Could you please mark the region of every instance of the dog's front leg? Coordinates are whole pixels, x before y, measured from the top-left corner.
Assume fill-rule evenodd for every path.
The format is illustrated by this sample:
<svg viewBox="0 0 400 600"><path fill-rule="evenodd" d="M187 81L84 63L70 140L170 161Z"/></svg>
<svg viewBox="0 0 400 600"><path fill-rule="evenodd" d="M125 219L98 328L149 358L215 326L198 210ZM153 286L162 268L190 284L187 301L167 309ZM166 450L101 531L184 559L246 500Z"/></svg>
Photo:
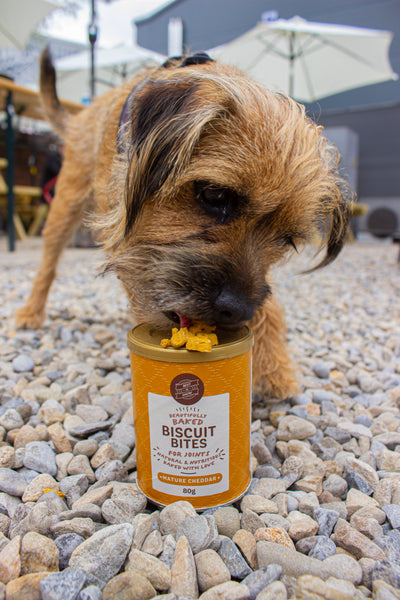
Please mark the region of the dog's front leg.
<svg viewBox="0 0 400 600"><path fill-rule="evenodd" d="M60 173L56 189L56 193L49 212L43 232L44 245L41 263L33 285L33 288L25 306L16 311L16 318L18 327L24 327L34 329L40 328L45 317L45 307L48 293L56 274L57 264L63 249L76 229L81 217L83 206L89 190L88 181L81 176L71 177L71 172L64 167Z"/></svg>
<svg viewBox="0 0 400 600"><path fill-rule="evenodd" d="M259 309L250 324L254 333L253 372L253 389L271 398L282 399L295 396L300 390L295 378L295 366L289 357L286 346L286 327L283 310L273 296L269 296L263 307Z"/></svg>

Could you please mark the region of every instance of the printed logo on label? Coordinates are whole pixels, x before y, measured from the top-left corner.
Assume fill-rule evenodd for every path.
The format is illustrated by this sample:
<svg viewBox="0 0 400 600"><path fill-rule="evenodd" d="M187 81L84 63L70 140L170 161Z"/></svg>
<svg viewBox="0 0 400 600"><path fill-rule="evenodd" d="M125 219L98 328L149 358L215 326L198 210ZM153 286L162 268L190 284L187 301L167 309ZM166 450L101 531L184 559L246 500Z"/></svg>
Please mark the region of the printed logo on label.
<svg viewBox="0 0 400 600"><path fill-rule="evenodd" d="M203 397L204 391L204 384L200 378L193 374L184 373L176 376L172 381L170 385L170 391L173 398L179 403L183 405L192 405L198 402Z"/></svg>

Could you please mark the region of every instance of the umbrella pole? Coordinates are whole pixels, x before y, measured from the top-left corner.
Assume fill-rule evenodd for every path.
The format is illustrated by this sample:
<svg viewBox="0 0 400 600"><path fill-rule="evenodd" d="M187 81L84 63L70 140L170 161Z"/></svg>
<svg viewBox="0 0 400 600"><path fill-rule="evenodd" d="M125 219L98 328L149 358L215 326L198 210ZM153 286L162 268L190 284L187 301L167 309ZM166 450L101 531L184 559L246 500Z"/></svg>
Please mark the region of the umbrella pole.
<svg viewBox="0 0 400 600"><path fill-rule="evenodd" d="M7 211L8 233L9 251L12 252L15 250L15 239L14 216L15 208L14 185L14 135L12 119L14 113L14 109L12 101L12 94L10 91L7 95L6 105L7 125L6 136L7 176L7 184L8 188L7 199Z"/></svg>
<svg viewBox="0 0 400 600"><path fill-rule="evenodd" d="M293 98L294 86L294 74L295 54L295 47L294 49L295 41L295 32L290 32L289 45L289 96Z"/></svg>
<svg viewBox="0 0 400 600"><path fill-rule="evenodd" d="M92 101L95 96L95 42L96 44L98 30L96 22L96 13L95 0L91 0L91 21L88 28L90 47L91 45L91 64L90 87L90 95Z"/></svg>

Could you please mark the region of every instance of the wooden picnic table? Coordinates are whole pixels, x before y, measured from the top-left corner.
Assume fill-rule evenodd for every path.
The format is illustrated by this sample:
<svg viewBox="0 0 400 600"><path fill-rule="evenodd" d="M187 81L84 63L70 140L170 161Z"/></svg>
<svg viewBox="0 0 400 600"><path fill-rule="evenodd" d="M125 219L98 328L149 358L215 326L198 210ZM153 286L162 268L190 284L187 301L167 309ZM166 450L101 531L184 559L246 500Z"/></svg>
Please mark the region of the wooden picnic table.
<svg viewBox="0 0 400 600"><path fill-rule="evenodd" d="M15 212L13 218L15 230L17 235L20 240L25 240L28 234L32 234L32 231L27 232L23 222L26 218L35 221L39 206L32 201L39 199L42 195L42 191L40 187L19 185L14 185L13 188L15 200ZM0 158L0 208L3 220L7 218L7 201L8 187L1 171L7 167L8 161L4 158Z"/></svg>
<svg viewBox="0 0 400 600"><path fill-rule="evenodd" d="M7 116L6 142L7 150L7 158L0 158L0 169L6 169L9 161L9 176L11 181L6 182L0 172L0 209L3 215L7 215L8 205L12 205L13 219L9 220L9 229L8 234L10 251L14 250L14 229L20 239L24 239L27 234L21 217L29 215L35 218L28 232L32 233L34 228L38 229L39 208L43 212L47 209L46 205L33 202L41 197L42 191L39 187L15 185L13 177L14 146L12 120L13 111L18 115L41 120L45 119L38 93L23 87L4 77L0 77L0 108L5 108ZM59 100L65 109L71 114L75 114L81 111L83 106L74 102ZM10 196L7 201L8 188L7 183L9 183L14 194L14 199Z"/></svg>

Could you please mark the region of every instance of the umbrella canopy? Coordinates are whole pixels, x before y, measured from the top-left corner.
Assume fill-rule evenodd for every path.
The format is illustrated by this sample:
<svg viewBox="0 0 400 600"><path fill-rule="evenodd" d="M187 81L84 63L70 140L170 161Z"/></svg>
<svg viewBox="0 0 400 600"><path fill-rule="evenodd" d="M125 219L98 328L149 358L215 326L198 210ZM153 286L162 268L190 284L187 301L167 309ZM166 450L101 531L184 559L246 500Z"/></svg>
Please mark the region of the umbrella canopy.
<svg viewBox="0 0 400 600"><path fill-rule="evenodd" d="M120 46L109 49L96 49L96 95L100 95L111 88L121 84L125 78L134 76L142 67L158 65L166 59L163 55L133 45L131 46ZM76 54L57 60L55 64L57 72L57 89L61 97L74 101L86 101L90 96L91 59L90 51Z"/></svg>
<svg viewBox="0 0 400 600"><path fill-rule="evenodd" d="M24 49L37 25L53 10L58 7L48 0L2 0L0 3L0 48L13 48Z"/></svg>
<svg viewBox="0 0 400 600"><path fill-rule="evenodd" d="M130 46L118 46L110 49L100 48L96 48L96 67L103 68L103 67L126 66L140 64L144 65L149 63L156 64L164 61L165 57L157 53L140 47L135 45ZM81 52L61 59L56 62L56 67L58 71L72 71L90 68L90 52Z"/></svg>
<svg viewBox="0 0 400 600"><path fill-rule="evenodd" d="M90 69L83 70L61 71L57 71L57 92L61 98L70 101L88 104L91 98L90 81ZM96 98L107 92L113 87L120 85L123 80L121 73L118 69L106 68L96 68Z"/></svg>
<svg viewBox="0 0 400 600"><path fill-rule="evenodd" d="M348 90L397 78L391 67L388 55L393 34L389 31L323 23L311 22L297 16L287 20L281 19L269 22L261 22L243 35L229 43L212 51L215 57L227 63L235 65L260 82L270 88L284 92L302 102L312 102L325 97Z"/></svg>

